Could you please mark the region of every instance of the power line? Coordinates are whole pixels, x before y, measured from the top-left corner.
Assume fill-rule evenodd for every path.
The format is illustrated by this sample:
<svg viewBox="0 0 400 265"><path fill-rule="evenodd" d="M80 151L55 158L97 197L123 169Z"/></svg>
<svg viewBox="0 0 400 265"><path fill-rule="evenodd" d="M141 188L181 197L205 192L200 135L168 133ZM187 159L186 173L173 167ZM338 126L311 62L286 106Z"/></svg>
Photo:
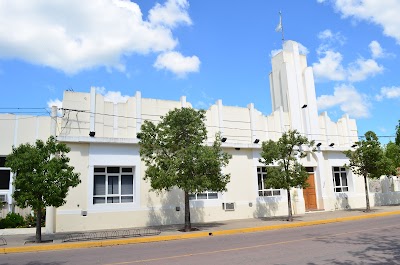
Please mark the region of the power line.
<svg viewBox="0 0 400 265"><path fill-rule="evenodd" d="M47 109L43 107L35 107L31 108L25 107L21 108L23 107L8 107L4 108L6 107L1 107L0 109L16 109L20 110L29 109Z"/></svg>
<svg viewBox="0 0 400 265"><path fill-rule="evenodd" d="M72 111L85 113L90 114L100 115L112 117L122 118L138 120L161 121L159 120L151 119L147 119L136 117L132 117L120 115L101 113L96 112L92 112L89 110L80 110L74 109L62 108L60 109L66 110L70 112ZM206 127L215 128L228 129L243 131L257 132L268 133L283 133L283 131L271 130L267 130L257 129L251 130L251 128L246 128L230 127L214 125L206 125ZM312 133L305 133L305 135L315 136L330 137L354 137L363 138L365 135L343 136L345 135L335 134ZM244 121L240 121L224 120L222 121L229 122L240 122L249 124L251 122ZM381 135L377 138L385 138L396 137L391 135ZM142 115L160 117L164 115L150 114L142 114ZM237 136L230 135L230 137L248 137L246 136L241 136L237 135ZM79 122L79 120L73 120L67 119L70 121L74 121Z"/></svg>
<svg viewBox="0 0 400 265"><path fill-rule="evenodd" d="M0 114L17 114L15 113L22 114L48 114L48 112L40 111L41 112L37 111L18 111L10 112L4 111L0 111Z"/></svg>
<svg viewBox="0 0 400 265"><path fill-rule="evenodd" d="M42 115L35 115L37 116L22 117L18 117L18 121L19 120L31 119L41 117L46 117ZM15 118L5 119L0 118L0 120L4 121L6 120L13 121L17 120Z"/></svg>

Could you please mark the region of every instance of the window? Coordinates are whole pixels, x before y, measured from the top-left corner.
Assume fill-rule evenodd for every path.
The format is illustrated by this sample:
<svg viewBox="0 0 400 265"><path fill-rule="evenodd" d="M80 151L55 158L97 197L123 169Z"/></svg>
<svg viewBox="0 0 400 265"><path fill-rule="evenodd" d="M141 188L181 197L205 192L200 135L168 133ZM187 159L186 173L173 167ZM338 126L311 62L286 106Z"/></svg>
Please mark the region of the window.
<svg viewBox="0 0 400 265"><path fill-rule="evenodd" d="M333 167L333 175L334 191L337 192L347 192L349 189L348 184L347 173L346 168L342 167Z"/></svg>
<svg viewBox="0 0 400 265"><path fill-rule="evenodd" d="M9 190L10 176L10 170L2 169L0 169L0 190Z"/></svg>
<svg viewBox="0 0 400 265"><path fill-rule="evenodd" d="M213 191L206 191L201 193L191 194L189 195L189 199L192 200L210 199L218 199L218 193Z"/></svg>
<svg viewBox="0 0 400 265"><path fill-rule="evenodd" d="M6 157L4 156L0 156L0 167L5 167Z"/></svg>
<svg viewBox="0 0 400 265"><path fill-rule="evenodd" d="M93 204L100 204L123 203L133 203L133 167L95 167L94 170L93 200Z"/></svg>
<svg viewBox="0 0 400 265"><path fill-rule="evenodd" d="M257 167L258 185L258 195L261 196L280 196L281 194L281 193L280 189L275 189L268 187L267 189L265 186L265 181L267 177L267 168L265 167Z"/></svg>
<svg viewBox="0 0 400 265"><path fill-rule="evenodd" d="M305 167L306 171L309 173L313 173L314 172L314 168L312 167Z"/></svg>
<svg viewBox="0 0 400 265"><path fill-rule="evenodd" d="M6 157L4 156L0 156L0 190L9 190L10 178L10 173L11 173L9 169L2 169L2 167L5 167L5 163Z"/></svg>

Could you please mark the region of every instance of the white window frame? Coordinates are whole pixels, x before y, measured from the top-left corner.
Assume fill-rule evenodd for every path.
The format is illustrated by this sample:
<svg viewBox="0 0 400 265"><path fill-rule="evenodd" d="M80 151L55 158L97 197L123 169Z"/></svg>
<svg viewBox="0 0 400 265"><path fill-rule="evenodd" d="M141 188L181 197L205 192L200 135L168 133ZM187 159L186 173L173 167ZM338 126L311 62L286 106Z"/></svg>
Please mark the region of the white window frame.
<svg viewBox="0 0 400 265"><path fill-rule="evenodd" d="M334 192L337 193L349 192L349 176L348 171L345 167L341 166L335 166L333 167L332 168L332 174L333 182ZM343 185L342 173L343 174L345 174L346 180L346 184L348 185ZM341 183L336 183L336 175L339 174L339 182ZM338 168L337 169L337 170L334 169Z"/></svg>
<svg viewBox="0 0 400 265"><path fill-rule="evenodd" d="M219 195L218 192L212 191L204 191L199 193L189 194L189 200L193 201L200 200L217 200L219 199Z"/></svg>
<svg viewBox="0 0 400 265"><path fill-rule="evenodd" d="M262 166L257 166L257 185L258 197L280 197L282 193L281 189L267 188L265 188L264 178L268 176L267 175L266 168L268 167ZM261 190L260 187L260 175L261 177Z"/></svg>
<svg viewBox="0 0 400 265"><path fill-rule="evenodd" d="M133 204L135 201L135 167L123 166L93 166L93 184L92 201L93 205L112 205ZM98 175L105 176L105 194L95 195L95 176ZM122 175L132 175L132 193L128 194L122 194ZM118 177L118 193L110 193L108 183L109 177L114 176ZM106 168L119 168L119 173L108 173ZM122 201L122 197L132 197L132 201L128 201L124 202ZM118 202L109 202L108 198L118 198ZM95 202L95 198L104 198L104 202ZM100 168L104 168L104 172L95 172L95 170ZM123 169L130 169L132 172L123 172Z"/></svg>

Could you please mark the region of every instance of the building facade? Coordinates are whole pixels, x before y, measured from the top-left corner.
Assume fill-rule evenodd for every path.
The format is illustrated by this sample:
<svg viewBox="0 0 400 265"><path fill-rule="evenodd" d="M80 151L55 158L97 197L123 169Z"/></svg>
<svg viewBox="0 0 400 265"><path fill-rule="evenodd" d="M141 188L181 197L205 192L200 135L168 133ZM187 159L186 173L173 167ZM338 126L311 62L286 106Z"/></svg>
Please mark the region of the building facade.
<svg viewBox="0 0 400 265"><path fill-rule="evenodd" d="M300 160L309 173L310 188L304 189L295 188L291 190L293 214L301 214L311 211L331 211L339 209L365 207L364 178L353 175L344 165L349 162L342 151L349 150L358 139L356 121L345 115L336 122L331 121L326 112L318 115L312 67L307 66L306 55L300 55L297 42L286 41L283 50L272 58L272 71L270 75L270 88L273 112L266 117L251 104L245 107L224 106L220 99L206 111L209 144L213 141L216 133L220 132L226 140L222 144L223 149L232 155L229 165L223 171L232 175L225 193L207 192L191 196L191 222L205 222L287 215L287 194L282 190L264 187L265 166L259 162L262 142L270 139L278 140L284 131L295 129L317 143L317 151ZM139 91L125 102L119 103L109 102L92 88L89 93L64 91L62 118L57 116L54 107L52 117L41 117L19 116L9 114L0 116L0 129L2 133L0 149L0 159L10 153L13 146L28 142L32 143L37 139L45 140L51 135L56 136L58 141L66 143L70 148L70 163L80 175L82 183L69 191L66 204L58 209L47 208L46 232L79 231L101 229L135 227L184 223L184 208L183 191L177 189L159 194L150 191L150 183L143 180L146 165L140 159L137 134L144 120L158 122L162 115L175 108L192 107L185 97L175 101L142 98ZM0 163L0 194L5 194L8 205L12 206L12 173ZM371 196L372 204L400 203L398 182L383 195Z"/></svg>

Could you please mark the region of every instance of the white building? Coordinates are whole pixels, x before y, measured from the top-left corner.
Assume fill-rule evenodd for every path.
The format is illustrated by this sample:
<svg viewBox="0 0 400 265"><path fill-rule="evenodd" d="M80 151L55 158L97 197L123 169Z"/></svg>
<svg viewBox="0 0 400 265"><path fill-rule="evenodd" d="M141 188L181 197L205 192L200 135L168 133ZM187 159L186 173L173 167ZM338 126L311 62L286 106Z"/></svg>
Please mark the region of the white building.
<svg viewBox="0 0 400 265"><path fill-rule="evenodd" d="M231 174L231 180L225 193L206 193L193 196L191 203L191 222L202 222L287 215L287 197L285 191L263 188L263 166L259 161L262 141L279 139L282 133L290 129L296 129L318 144L318 151L301 160L310 174L309 180L311 187L304 189L291 189L292 196L293 214L300 214L313 210L330 211L338 209L365 207L365 199L363 178L355 176L343 166L349 161L342 152L351 148L358 139L356 122L345 115L335 123L324 113L318 116L312 68L307 66L306 56L299 54L298 43L287 40L282 51L272 58L272 71L270 75L270 84L273 112L266 117L250 103L247 108L224 106L220 99L206 111L209 141L212 142L216 132L221 132L226 141L221 146L232 155L232 159L224 171ZM46 140L50 135L56 135L58 140L67 144L71 149L70 162L80 174L81 184L70 190L65 205L57 209L47 209L47 231L52 232L147 226L163 224L184 223L183 191L175 190L159 195L149 191L151 185L143 180L145 167L140 158L137 135L144 120L156 121L171 109L191 106L184 96L178 101L172 101L142 98L139 91L124 103L108 102L92 88L89 93L65 91L63 102L63 116L58 118L0 115L0 156L4 157L11 152L12 146L38 139ZM0 194L6 195L8 204L12 204L12 175L0 160ZM399 194L392 189L384 196L379 194L377 204L400 203ZM372 206L376 196L371 192Z"/></svg>

